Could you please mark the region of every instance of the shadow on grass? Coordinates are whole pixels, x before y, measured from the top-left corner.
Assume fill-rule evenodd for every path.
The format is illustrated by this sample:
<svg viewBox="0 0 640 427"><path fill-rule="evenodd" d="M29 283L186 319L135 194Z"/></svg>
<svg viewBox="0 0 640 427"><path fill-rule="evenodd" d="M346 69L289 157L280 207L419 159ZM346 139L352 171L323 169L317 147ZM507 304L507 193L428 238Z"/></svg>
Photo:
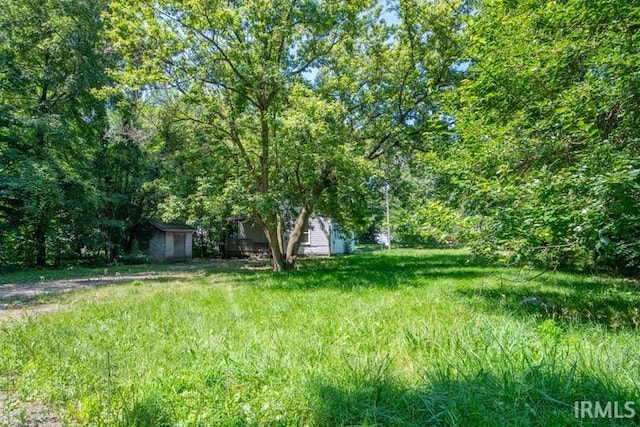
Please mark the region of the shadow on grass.
<svg viewBox="0 0 640 427"><path fill-rule="evenodd" d="M125 411L123 418L123 425L139 427L164 427L168 427L175 424L168 413L165 409L165 406L159 398L153 397L149 397L144 399L136 401L129 410Z"/></svg>
<svg viewBox="0 0 640 427"><path fill-rule="evenodd" d="M538 367L533 367L523 372L498 375L483 371L460 378L451 378L438 375L427 379L424 388L404 388L393 380L384 378L343 385L321 383L312 388L317 404L313 413L314 425L329 426L361 425L398 426L470 426L511 425L533 426L580 425L634 425L640 423L637 396L608 385L596 378L577 374L573 371L558 373L548 373ZM576 418L575 401L599 402L607 413L583 412L584 418ZM632 410L625 409L626 402L632 402ZM612 404L606 409L607 402L616 402L617 410Z"/></svg>
<svg viewBox="0 0 640 427"><path fill-rule="evenodd" d="M602 325L614 329L640 329L640 288L634 282L612 279L562 275L551 274L531 283L518 283L500 282L497 286L469 289L459 289L457 293L470 299L475 306L487 312L506 311L512 314L529 316L533 314L542 318L551 318L562 323L573 324L577 323Z"/></svg>
<svg viewBox="0 0 640 427"><path fill-rule="evenodd" d="M599 324L611 328L640 329L640 287L636 282L602 276L588 276L564 273L548 273L523 282L518 276L511 280L502 276L513 271L496 267L487 267L463 252L437 252L425 252L414 255L387 253L375 253L333 258L301 259L299 271L274 274L269 271L239 271L231 273L243 283L249 283L271 289L290 291L332 288L348 291L369 287L393 289L399 286L423 286L436 281L453 281L457 294L468 299L469 303L481 310L491 313L508 313L518 316L528 316L535 315L543 319L552 318L560 322L571 323Z"/></svg>
<svg viewBox="0 0 640 427"><path fill-rule="evenodd" d="M334 288L348 290L367 287L386 288L391 289L401 285L412 286L423 286L426 281L447 279L460 280L477 279L491 274L490 270L484 269L472 262L470 256L457 254L428 254L416 256L407 255L373 254L320 259L304 259L300 261L300 271L274 274L267 272L260 274L239 273L245 282L253 282L271 289L290 290L309 290L319 288Z"/></svg>

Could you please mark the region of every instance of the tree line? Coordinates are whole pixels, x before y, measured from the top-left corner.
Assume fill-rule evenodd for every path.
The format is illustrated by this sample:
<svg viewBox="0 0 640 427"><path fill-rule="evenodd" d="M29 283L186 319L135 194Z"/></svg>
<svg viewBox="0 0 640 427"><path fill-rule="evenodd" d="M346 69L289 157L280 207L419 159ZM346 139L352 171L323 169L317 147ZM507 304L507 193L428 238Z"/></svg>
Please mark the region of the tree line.
<svg viewBox="0 0 640 427"><path fill-rule="evenodd" d="M146 218L182 219L211 233L210 241L220 237L229 214L251 215L268 237L275 271L291 268L308 218L315 213L331 216L344 226L362 233L382 224L382 188L391 184L394 237L405 244L470 245L476 254L553 267L596 268L637 271L640 261L639 219L638 30L640 8L626 1L452 0L369 1L311 0L224 1L206 0L48 0L9 0L0 14L0 266L44 265L94 254L110 262L131 257L134 226Z"/></svg>

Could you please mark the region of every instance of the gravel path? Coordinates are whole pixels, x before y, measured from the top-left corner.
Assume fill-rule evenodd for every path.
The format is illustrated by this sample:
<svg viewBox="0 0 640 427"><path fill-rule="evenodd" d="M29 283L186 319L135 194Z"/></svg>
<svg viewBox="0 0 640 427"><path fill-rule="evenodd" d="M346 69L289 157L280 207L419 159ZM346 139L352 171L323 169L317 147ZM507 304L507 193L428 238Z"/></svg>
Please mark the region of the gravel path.
<svg viewBox="0 0 640 427"><path fill-rule="evenodd" d="M28 316L51 312L58 310L63 306L41 297L48 295L63 293L99 287L99 286L129 283L136 280L143 280L179 277L187 273L202 270L237 270L263 268L270 266L270 260L253 260L233 259L229 260L217 259L203 263L185 264L172 266L170 270L153 271L149 272L120 274L83 278L22 283L0 283L0 321L11 319L20 319Z"/></svg>
<svg viewBox="0 0 640 427"><path fill-rule="evenodd" d="M171 271L160 273L141 273L98 277L47 281L41 282L0 284L0 309L7 308L12 304L29 302L34 300L39 296L46 294L67 292L96 287L101 285L121 283L160 277L175 276Z"/></svg>
<svg viewBox="0 0 640 427"><path fill-rule="evenodd" d="M63 425L55 413L47 406L37 403L27 403L21 402L4 392L0 391L0 427L63 427Z"/></svg>
<svg viewBox="0 0 640 427"><path fill-rule="evenodd" d="M51 294L63 293L121 283L128 283L135 280L144 280L154 278L177 276L176 272L167 271L161 274L153 273L144 273L76 279L60 280L32 283L0 284L0 321L10 319L17 319L32 315L56 311L61 308L60 304L45 300L39 301L40 297Z"/></svg>

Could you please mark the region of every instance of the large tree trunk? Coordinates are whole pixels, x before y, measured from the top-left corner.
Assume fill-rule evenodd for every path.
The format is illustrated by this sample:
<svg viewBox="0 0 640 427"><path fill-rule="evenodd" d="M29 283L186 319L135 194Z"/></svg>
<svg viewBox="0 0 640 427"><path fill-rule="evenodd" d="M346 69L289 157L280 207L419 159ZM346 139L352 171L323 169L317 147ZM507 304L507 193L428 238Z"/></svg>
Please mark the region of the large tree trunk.
<svg viewBox="0 0 640 427"><path fill-rule="evenodd" d="M286 253L286 258L287 262L295 266L300 245L300 241L307 225L312 210L310 206L303 206L297 218L287 244Z"/></svg>
<svg viewBox="0 0 640 427"><path fill-rule="evenodd" d="M277 215L270 215L267 219L260 218L259 221L269 243L272 256L273 270L278 271L290 270L294 268L294 265L288 262L283 249L282 238L280 231L282 228L280 224L281 218Z"/></svg>
<svg viewBox="0 0 640 427"><path fill-rule="evenodd" d="M312 210L310 206L303 206L297 218L288 240L286 248L284 247L282 222L279 215L275 215L269 218L273 221L260 220L260 222L264 232L268 239L272 256L273 268L274 271L294 270L301 239Z"/></svg>
<svg viewBox="0 0 640 427"><path fill-rule="evenodd" d="M292 270L294 267L294 265L288 262L283 252L279 248L271 247L272 253L272 259L273 271L280 272L278 271Z"/></svg>
<svg viewBox="0 0 640 427"><path fill-rule="evenodd" d="M300 239L302 235L303 226L298 224L306 224L308 217L307 209L303 209L297 220L286 247L284 247L282 219L280 215L270 215L266 218L260 218L259 221L269 243L272 257L273 269L275 271L291 270L295 268L296 257ZM303 216L304 211L304 221L299 217Z"/></svg>

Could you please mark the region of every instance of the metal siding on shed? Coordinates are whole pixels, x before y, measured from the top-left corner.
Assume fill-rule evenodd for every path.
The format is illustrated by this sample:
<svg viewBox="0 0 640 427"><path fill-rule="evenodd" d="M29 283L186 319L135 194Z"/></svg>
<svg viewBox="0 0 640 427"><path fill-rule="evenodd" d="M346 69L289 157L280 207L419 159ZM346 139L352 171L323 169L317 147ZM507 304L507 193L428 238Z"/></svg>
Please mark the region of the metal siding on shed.
<svg viewBox="0 0 640 427"><path fill-rule="evenodd" d="M165 261L165 233L158 231L154 231L149 242L149 248L148 252L149 254L149 259L153 262L161 262Z"/></svg>
<svg viewBox="0 0 640 427"><path fill-rule="evenodd" d="M185 254L186 258L191 259L193 255L192 254L193 237L193 233L187 233L186 236L185 250Z"/></svg>
<svg viewBox="0 0 640 427"><path fill-rule="evenodd" d="M157 226L153 231L149 241L148 256L150 261L155 262L183 261L192 259L193 253L193 232L187 228L172 231L160 230ZM179 249L174 246L177 244L181 245Z"/></svg>
<svg viewBox="0 0 640 427"><path fill-rule="evenodd" d="M169 260L174 257L174 239L173 237L174 233L170 232L166 232L165 235L165 260Z"/></svg>

